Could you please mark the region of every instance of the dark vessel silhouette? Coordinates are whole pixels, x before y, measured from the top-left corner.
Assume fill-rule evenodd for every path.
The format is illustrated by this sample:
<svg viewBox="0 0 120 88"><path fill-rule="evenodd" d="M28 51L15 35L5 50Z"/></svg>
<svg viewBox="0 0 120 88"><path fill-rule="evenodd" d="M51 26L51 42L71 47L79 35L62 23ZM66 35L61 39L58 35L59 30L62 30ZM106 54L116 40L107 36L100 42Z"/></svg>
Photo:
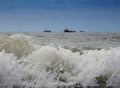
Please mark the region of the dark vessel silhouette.
<svg viewBox="0 0 120 88"><path fill-rule="evenodd" d="M79 31L82 32L86 32L84 31Z"/></svg>
<svg viewBox="0 0 120 88"><path fill-rule="evenodd" d="M66 29L62 32L77 32L72 30Z"/></svg>
<svg viewBox="0 0 120 88"><path fill-rule="evenodd" d="M44 30L44 32L51 32L51 30Z"/></svg>

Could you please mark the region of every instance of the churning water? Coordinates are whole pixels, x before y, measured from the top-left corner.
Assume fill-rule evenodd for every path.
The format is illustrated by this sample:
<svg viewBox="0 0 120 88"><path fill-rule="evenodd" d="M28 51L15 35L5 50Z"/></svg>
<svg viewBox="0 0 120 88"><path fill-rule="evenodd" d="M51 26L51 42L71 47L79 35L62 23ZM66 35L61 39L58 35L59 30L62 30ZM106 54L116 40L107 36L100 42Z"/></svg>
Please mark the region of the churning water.
<svg viewBox="0 0 120 88"><path fill-rule="evenodd" d="M18 33L12 33L10 34L0 34L0 88L120 88L120 66L119 68L120 62L120 33L24 33L20 34Z"/></svg>

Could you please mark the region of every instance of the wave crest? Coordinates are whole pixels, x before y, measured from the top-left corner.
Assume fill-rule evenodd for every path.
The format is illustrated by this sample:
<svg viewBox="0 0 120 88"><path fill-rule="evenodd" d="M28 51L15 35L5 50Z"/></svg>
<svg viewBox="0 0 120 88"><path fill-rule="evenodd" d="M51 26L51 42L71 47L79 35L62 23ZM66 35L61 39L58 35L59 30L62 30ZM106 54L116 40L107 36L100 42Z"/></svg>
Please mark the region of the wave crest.
<svg viewBox="0 0 120 88"><path fill-rule="evenodd" d="M11 35L13 36L4 35L0 35L0 51L5 50L6 53L12 53L16 56L19 57L25 56L23 55L29 54L32 50L33 49L32 45L28 42L27 38L26 38L21 35L23 37L18 37Z"/></svg>

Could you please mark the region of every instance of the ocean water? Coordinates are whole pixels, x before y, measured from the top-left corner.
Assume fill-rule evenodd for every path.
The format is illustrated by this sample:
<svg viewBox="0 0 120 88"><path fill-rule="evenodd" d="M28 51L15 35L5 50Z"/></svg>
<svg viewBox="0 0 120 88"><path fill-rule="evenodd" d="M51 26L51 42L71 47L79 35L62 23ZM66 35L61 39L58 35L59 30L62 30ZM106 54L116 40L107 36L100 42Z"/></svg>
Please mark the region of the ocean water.
<svg viewBox="0 0 120 88"><path fill-rule="evenodd" d="M120 66L119 68L120 62L120 33L1 33L0 36L0 88L120 88Z"/></svg>

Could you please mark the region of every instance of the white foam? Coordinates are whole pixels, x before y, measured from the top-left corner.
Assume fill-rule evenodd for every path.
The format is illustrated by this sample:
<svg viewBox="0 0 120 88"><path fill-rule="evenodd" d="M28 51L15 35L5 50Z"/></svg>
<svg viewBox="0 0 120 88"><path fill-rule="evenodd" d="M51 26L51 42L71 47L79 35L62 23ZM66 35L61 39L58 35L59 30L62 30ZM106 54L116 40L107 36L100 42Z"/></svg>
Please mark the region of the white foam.
<svg viewBox="0 0 120 88"><path fill-rule="evenodd" d="M94 50L88 50L84 51L82 55L80 55L80 52L73 52L69 50L60 47L48 46L41 46L26 55L24 54L18 59L14 52L11 52L16 48L13 49L11 48L8 49L12 51L6 54L6 51L1 51L0 54L0 86L6 87L9 88L13 88L13 86L24 86L25 88L32 87L38 88L39 87L52 88L56 88L56 86L66 85L70 85L74 84L79 83L85 87L88 86L93 86L97 85L96 81L97 83L96 77L104 76L107 77L106 84L108 86L112 86L116 88L119 88L120 84L120 67L119 69L120 61L120 47L112 48L108 49ZM4 42L8 42L10 38L6 37L8 38L2 37L8 41L4 41ZM13 44L11 40L10 39L11 43L7 44L9 45ZM14 39L13 35L11 38ZM20 45L15 45L16 47ZM18 39L20 38L15 38ZM29 40L28 43L29 45Z"/></svg>

